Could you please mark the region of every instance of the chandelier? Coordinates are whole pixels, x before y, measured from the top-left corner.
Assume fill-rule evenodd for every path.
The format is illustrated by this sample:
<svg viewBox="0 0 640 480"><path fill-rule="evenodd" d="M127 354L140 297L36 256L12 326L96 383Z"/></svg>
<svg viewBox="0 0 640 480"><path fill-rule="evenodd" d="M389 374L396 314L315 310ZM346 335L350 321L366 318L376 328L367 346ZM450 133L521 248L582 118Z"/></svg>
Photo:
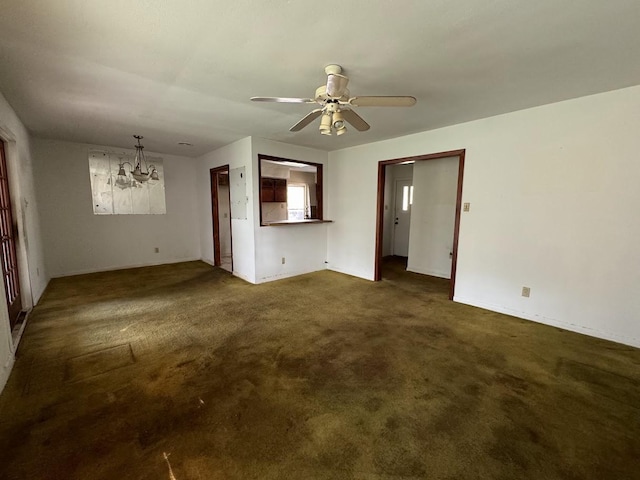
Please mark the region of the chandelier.
<svg viewBox="0 0 640 480"><path fill-rule="evenodd" d="M156 167L152 164L148 164L143 152L144 146L139 142L144 136L138 135L133 135L137 140L137 145L134 145L136 150L134 161L135 167L127 161L119 163L119 170L114 184L122 189L129 188L135 188L140 187L149 180L156 181L160 179ZM125 165L128 165L128 172Z"/></svg>

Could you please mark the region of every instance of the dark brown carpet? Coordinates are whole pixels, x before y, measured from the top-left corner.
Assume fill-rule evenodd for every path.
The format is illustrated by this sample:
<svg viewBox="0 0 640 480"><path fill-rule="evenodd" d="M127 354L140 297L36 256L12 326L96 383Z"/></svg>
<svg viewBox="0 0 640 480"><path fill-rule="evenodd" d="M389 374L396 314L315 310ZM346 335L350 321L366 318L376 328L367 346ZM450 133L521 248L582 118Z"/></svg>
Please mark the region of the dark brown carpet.
<svg viewBox="0 0 640 480"><path fill-rule="evenodd" d="M387 264L386 280L375 283L327 271L255 286L198 262L54 279L30 319L10 381L0 399L0 478L5 479L341 479L640 479L640 350L447 301L447 281L403 272L397 263Z"/></svg>

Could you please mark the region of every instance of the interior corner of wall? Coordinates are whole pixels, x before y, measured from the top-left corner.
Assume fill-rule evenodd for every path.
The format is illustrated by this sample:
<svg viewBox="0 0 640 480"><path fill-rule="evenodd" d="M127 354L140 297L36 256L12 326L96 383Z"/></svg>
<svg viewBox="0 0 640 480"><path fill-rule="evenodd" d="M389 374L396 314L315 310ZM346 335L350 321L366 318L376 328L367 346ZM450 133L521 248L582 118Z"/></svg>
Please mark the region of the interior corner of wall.
<svg viewBox="0 0 640 480"><path fill-rule="evenodd" d="M201 257L200 260L201 261L211 266L215 266L215 264L213 260L203 257Z"/></svg>
<svg viewBox="0 0 640 480"><path fill-rule="evenodd" d="M32 302L33 306L36 306L44 293L51 279L46 276L43 282L32 283ZM37 288L33 288L34 284Z"/></svg>

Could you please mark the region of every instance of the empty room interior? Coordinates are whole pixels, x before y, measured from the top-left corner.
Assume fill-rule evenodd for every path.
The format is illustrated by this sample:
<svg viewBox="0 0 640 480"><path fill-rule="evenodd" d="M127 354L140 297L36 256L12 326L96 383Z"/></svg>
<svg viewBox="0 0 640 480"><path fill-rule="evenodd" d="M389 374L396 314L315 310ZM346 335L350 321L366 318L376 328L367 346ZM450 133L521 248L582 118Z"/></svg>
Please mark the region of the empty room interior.
<svg viewBox="0 0 640 480"><path fill-rule="evenodd" d="M287 1L114 2L5 0L0 7L0 249L4 295L0 295L0 478L7 479L407 479L640 479L640 223L634 208L640 204L640 3L630 0L447 2Z"/></svg>

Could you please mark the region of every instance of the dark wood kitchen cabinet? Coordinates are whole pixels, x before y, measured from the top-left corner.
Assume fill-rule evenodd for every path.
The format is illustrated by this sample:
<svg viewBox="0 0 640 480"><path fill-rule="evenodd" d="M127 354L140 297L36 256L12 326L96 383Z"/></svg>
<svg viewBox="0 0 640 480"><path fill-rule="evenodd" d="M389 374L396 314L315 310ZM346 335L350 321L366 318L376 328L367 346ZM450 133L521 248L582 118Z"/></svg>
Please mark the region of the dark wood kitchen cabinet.
<svg viewBox="0 0 640 480"><path fill-rule="evenodd" d="M287 183L286 179L275 179L275 202L287 202Z"/></svg>
<svg viewBox="0 0 640 480"><path fill-rule="evenodd" d="M263 177L261 180L261 202L280 202L282 203L287 202L287 183L286 179L270 178Z"/></svg>

